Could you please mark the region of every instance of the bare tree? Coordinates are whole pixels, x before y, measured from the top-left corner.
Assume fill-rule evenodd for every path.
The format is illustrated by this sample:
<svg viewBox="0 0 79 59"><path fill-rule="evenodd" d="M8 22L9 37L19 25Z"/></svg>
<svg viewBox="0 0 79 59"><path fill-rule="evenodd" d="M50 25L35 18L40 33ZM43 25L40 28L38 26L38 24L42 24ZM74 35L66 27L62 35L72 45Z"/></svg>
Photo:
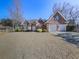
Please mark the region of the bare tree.
<svg viewBox="0 0 79 59"><path fill-rule="evenodd" d="M79 9L74 7L75 6L71 6L69 3L65 3L61 4L55 4L52 9L53 9L54 14L56 11L60 11L64 16L67 20L71 20L71 21L75 22L75 19L76 21L79 17Z"/></svg>
<svg viewBox="0 0 79 59"><path fill-rule="evenodd" d="M15 7L15 11L14 9L15 16L17 20L20 20L22 16L21 11L21 7L20 0L13 0L14 5Z"/></svg>
<svg viewBox="0 0 79 59"><path fill-rule="evenodd" d="M13 27L14 27L20 23L21 20L22 22L23 18L21 12L21 8L22 10L20 0L11 0L13 1L13 5L9 8L8 8L10 15L10 16L13 20Z"/></svg>

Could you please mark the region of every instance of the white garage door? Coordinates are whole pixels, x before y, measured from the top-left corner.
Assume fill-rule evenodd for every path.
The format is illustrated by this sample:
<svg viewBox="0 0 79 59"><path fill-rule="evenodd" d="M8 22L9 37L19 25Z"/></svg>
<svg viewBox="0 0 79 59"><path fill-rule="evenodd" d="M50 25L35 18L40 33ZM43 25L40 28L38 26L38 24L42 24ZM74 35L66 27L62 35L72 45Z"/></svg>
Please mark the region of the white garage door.
<svg viewBox="0 0 79 59"><path fill-rule="evenodd" d="M59 29L61 32L65 32L66 30L66 25L59 25Z"/></svg>
<svg viewBox="0 0 79 59"><path fill-rule="evenodd" d="M55 25L49 25L48 28L49 32L55 32L57 28L57 26Z"/></svg>
<svg viewBox="0 0 79 59"><path fill-rule="evenodd" d="M48 27L48 31L51 32L56 32L57 30L57 25L49 25ZM62 24L58 25L59 26L58 29L60 32L65 32L66 30L66 25L60 25Z"/></svg>

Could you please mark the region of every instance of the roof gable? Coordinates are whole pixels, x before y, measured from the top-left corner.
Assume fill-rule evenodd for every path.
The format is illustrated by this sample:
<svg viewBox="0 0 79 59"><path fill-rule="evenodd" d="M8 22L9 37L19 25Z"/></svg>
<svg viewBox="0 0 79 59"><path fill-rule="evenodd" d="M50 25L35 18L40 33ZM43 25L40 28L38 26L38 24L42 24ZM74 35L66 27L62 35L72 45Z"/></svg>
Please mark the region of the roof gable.
<svg viewBox="0 0 79 59"><path fill-rule="evenodd" d="M66 20L66 19L62 13L58 11L53 15L55 16L57 14L61 16L63 19L64 17L65 22Z"/></svg>
<svg viewBox="0 0 79 59"><path fill-rule="evenodd" d="M52 19L53 20L54 20L61 24L65 24L66 20L64 16L58 11L53 15L51 15L46 23L48 23L52 22L53 23Z"/></svg>

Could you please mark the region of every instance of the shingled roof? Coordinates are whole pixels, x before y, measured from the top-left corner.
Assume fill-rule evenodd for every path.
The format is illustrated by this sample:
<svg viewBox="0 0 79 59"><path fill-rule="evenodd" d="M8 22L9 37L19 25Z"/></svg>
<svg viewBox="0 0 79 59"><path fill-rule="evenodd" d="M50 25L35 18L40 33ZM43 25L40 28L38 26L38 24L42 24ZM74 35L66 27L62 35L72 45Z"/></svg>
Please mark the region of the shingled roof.
<svg viewBox="0 0 79 59"><path fill-rule="evenodd" d="M58 13L63 18L65 24L66 23L66 18L62 15L62 13L58 11L54 13L54 15L51 15L46 23L49 23L52 22L52 20L55 20L54 17ZM59 23L62 23L58 21ZM57 21L57 20L56 20Z"/></svg>

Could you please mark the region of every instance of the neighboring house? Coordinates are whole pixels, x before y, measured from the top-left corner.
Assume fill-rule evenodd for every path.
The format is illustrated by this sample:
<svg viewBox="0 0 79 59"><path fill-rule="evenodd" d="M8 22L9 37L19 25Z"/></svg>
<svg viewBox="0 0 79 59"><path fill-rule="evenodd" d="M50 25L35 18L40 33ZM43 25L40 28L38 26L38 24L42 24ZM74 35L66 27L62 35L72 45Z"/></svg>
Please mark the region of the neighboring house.
<svg viewBox="0 0 79 59"><path fill-rule="evenodd" d="M51 16L50 17L46 23L47 25L47 30L50 32L57 32L55 31L60 32L65 32L66 31L66 27L67 23L66 25L66 20L64 16L58 11L53 15Z"/></svg>
<svg viewBox="0 0 79 59"><path fill-rule="evenodd" d="M36 31L36 21L31 20L28 25L28 30L31 31Z"/></svg>
<svg viewBox="0 0 79 59"><path fill-rule="evenodd" d="M0 24L0 31L6 31L6 27Z"/></svg>
<svg viewBox="0 0 79 59"><path fill-rule="evenodd" d="M36 21L32 21L32 31L36 31Z"/></svg>
<svg viewBox="0 0 79 59"><path fill-rule="evenodd" d="M36 28L38 29L42 28L42 24L38 21L36 21Z"/></svg>
<svg viewBox="0 0 79 59"><path fill-rule="evenodd" d="M46 23L42 20L40 18L37 22L36 20L36 28L39 29L43 29L44 23Z"/></svg>
<svg viewBox="0 0 79 59"><path fill-rule="evenodd" d="M12 27L8 26L3 26L1 23L0 25L0 32L8 32L12 31Z"/></svg>
<svg viewBox="0 0 79 59"><path fill-rule="evenodd" d="M23 31L27 31L28 29L28 21L25 20L21 22L20 27Z"/></svg>
<svg viewBox="0 0 79 59"><path fill-rule="evenodd" d="M28 21L24 20L21 20L15 23L14 24L14 30L13 28L14 32L16 30L26 31L28 28Z"/></svg>
<svg viewBox="0 0 79 59"><path fill-rule="evenodd" d="M32 29L31 22L29 22L28 26L28 30L31 31Z"/></svg>

